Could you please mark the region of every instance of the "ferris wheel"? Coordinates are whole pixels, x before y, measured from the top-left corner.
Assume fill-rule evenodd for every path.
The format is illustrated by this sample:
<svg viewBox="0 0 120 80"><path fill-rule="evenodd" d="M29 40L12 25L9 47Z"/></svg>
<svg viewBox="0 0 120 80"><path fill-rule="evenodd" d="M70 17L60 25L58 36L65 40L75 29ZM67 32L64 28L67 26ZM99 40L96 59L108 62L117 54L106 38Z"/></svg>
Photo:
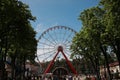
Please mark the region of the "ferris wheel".
<svg viewBox="0 0 120 80"><path fill-rule="evenodd" d="M39 61L41 62L45 61L44 62L52 60L55 55L58 51L58 48L61 47L62 47L63 50L65 54L68 58L69 60L70 58L71 53L70 51L70 47L72 40L72 39L76 33L76 31L71 28L64 26L56 26L49 28L43 32L40 36L38 40L37 55ZM62 59L64 58L62 54L58 54L57 57L57 58Z"/></svg>

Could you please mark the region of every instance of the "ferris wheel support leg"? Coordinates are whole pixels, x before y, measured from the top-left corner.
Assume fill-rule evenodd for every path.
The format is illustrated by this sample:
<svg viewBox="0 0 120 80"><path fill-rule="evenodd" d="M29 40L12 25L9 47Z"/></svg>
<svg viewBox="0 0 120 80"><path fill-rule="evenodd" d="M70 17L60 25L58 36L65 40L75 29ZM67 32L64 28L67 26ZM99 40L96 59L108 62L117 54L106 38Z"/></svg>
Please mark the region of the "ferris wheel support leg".
<svg viewBox="0 0 120 80"><path fill-rule="evenodd" d="M63 51L61 51L66 60L67 63L72 71L75 75L78 75L77 71L75 69L71 63L66 56Z"/></svg>
<svg viewBox="0 0 120 80"><path fill-rule="evenodd" d="M44 74L49 73L50 70L54 63L54 61L56 58L59 52L58 51L48 66L44 72Z"/></svg>

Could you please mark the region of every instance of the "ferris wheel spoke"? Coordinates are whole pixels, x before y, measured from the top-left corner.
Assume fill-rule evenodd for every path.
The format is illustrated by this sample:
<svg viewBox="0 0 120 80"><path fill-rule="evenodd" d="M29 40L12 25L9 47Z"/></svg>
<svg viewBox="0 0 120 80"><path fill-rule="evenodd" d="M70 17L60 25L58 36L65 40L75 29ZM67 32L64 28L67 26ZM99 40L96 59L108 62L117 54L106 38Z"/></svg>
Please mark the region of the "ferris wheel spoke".
<svg viewBox="0 0 120 80"><path fill-rule="evenodd" d="M62 44L63 40L62 42L63 36L63 32L61 27L60 32L60 41Z"/></svg>
<svg viewBox="0 0 120 80"><path fill-rule="evenodd" d="M52 44L55 45L52 41L44 37L43 38L48 41Z"/></svg>
<svg viewBox="0 0 120 80"><path fill-rule="evenodd" d="M61 42L64 44L66 34L63 34L63 36Z"/></svg>
<svg viewBox="0 0 120 80"><path fill-rule="evenodd" d="M66 49L67 48L70 48L71 44L69 43L70 44L65 44Z"/></svg>
<svg viewBox="0 0 120 80"><path fill-rule="evenodd" d="M46 55L55 51L56 50L50 50L52 51L45 52L41 54L37 55L39 56Z"/></svg>
<svg viewBox="0 0 120 80"><path fill-rule="evenodd" d="M67 41L63 44L68 45L72 44L71 43L71 41L69 40L65 40Z"/></svg>
<svg viewBox="0 0 120 80"><path fill-rule="evenodd" d="M70 58L71 55L66 51L65 50L66 56L67 54Z"/></svg>
<svg viewBox="0 0 120 80"><path fill-rule="evenodd" d="M64 48L69 50L71 49L69 48Z"/></svg>
<svg viewBox="0 0 120 80"><path fill-rule="evenodd" d="M64 35L63 38L62 43L64 43L65 37L67 31L66 31L62 34Z"/></svg>
<svg viewBox="0 0 120 80"><path fill-rule="evenodd" d="M50 55L44 58L44 60L46 60L50 57L54 55L54 53L51 53Z"/></svg>
<svg viewBox="0 0 120 80"><path fill-rule="evenodd" d="M71 52L68 50L66 50L66 54L70 57L71 56Z"/></svg>
<svg viewBox="0 0 120 80"><path fill-rule="evenodd" d="M49 44L42 42L39 43L43 45L43 46L47 45L48 46L54 47L54 45Z"/></svg>
<svg viewBox="0 0 120 80"><path fill-rule="evenodd" d="M52 36L48 31L48 34L52 40L52 42L53 40L56 45L57 43L56 41Z"/></svg>
<svg viewBox="0 0 120 80"><path fill-rule="evenodd" d="M54 31L54 35L56 43L58 43L57 36L55 30Z"/></svg>
<svg viewBox="0 0 120 80"><path fill-rule="evenodd" d="M68 39L68 34L67 31L65 35L64 33L65 39L64 37L63 43L65 44Z"/></svg>
<svg viewBox="0 0 120 80"><path fill-rule="evenodd" d="M67 45L66 44L66 49L69 49L70 51L71 45L71 44Z"/></svg>
<svg viewBox="0 0 120 80"><path fill-rule="evenodd" d="M68 41L69 41L70 36L71 38L72 33L70 33L65 40L64 44L65 43Z"/></svg>
<svg viewBox="0 0 120 80"><path fill-rule="evenodd" d="M64 43L68 44L69 43L71 42L69 39L70 36L69 36Z"/></svg>
<svg viewBox="0 0 120 80"><path fill-rule="evenodd" d="M60 41L59 37L56 38L58 44ZM60 34L56 33L57 36L60 36L58 35Z"/></svg>
<svg viewBox="0 0 120 80"><path fill-rule="evenodd" d="M46 48L37 48L40 49L44 49L49 50L50 49L54 49L54 46L53 48L49 47L51 48L44 47Z"/></svg>
<svg viewBox="0 0 120 80"><path fill-rule="evenodd" d="M60 33L56 33L56 34L58 37L57 38L57 42L60 43L61 41L61 37L60 36L61 34Z"/></svg>
<svg viewBox="0 0 120 80"><path fill-rule="evenodd" d="M61 38L61 43L64 43L64 37ZM63 33L63 35L64 35L64 34Z"/></svg>

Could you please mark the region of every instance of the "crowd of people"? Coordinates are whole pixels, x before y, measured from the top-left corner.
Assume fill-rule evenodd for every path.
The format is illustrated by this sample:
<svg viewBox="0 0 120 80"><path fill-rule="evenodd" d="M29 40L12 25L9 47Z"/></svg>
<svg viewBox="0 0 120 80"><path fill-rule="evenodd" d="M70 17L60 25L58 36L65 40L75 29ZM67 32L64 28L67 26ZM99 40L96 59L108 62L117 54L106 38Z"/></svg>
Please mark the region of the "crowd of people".
<svg viewBox="0 0 120 80"><path fill-rule="evenodd" d="M37 77L31 80L87 80L85 79L92 80L96 80L95 77L91 76L88 77L83 75L42 75L39 77ZM89 79L90 78L92 79Z"/></svg>

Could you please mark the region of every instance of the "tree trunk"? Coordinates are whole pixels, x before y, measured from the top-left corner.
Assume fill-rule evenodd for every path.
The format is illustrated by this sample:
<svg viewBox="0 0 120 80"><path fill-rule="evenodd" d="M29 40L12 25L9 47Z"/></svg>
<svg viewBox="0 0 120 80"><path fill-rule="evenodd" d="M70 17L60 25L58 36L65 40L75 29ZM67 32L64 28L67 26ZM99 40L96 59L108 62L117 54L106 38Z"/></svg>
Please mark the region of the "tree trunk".
<svg viewBox="0 0 120 80"><path fill-rule="evenodd" d="M117 49L116 54L118 60L119 66L119 70L120 68L120 40L119 42L120 39L117 39L116 42Z"/></svg>
<svg viewBox="0 0 120 80"><path fill-rule="evenodd" d="M108 78L110 79L107 80L112 80L112 78L109 65L107 54L105 50L103 48L101 44L100 48L103 53L105 60L106 65L108 74Z"/></svg>
<svg viewBox="0 0 120 80"><path fill-rule="evenodd" d="M13 56L11 61L12 69L12 76L11 76L13 80L15 77L15 57Z"/></svg>
<svg viewBox="0 0 120 80"><path fill-rule="evenodd" d="M4 80L5 74L5 66L3 57L3 53L2 52L2 56L1 65L1 77L0 75L1 79L2 80Z"/></svg>
<svg viewBox="0 0 120 80"><path fill-rule="evenodd" d="M99 63L98 60L94 59L96 60L94 62L93 57L89 57L90 60L92 64L97 76L97 80L101 80L100 77L100 75L98 71L99 71L98 68L99 65L97 64Z"/></svg>
<svg viewBox="0 0 120 80"><path fill-rule="evenodd" d="M24 80L25 80L25 73L26 69L25 65L26 59L24 55L23 59L24 57L23 67L24 71L23 72L23 76Z"/></svg>
<svg viewBox="0 0 120 80"><path fill-rule="evenodd" d="M119 38L115 40L115 42L114 44L111 40L111 44L117 57L117 58L119 65L119 70L120 68L120 39Z"/></svg>
<svg viewBox="0 0 120 80"><path fill-rule="evenodd" d="M99 61L96 57L95 61L97 74L97 80L101 80L100 73L100 67L99 69L100 66Z"/></svg>
<svg viewBox="0 0 120 80"><path fill-rule="evenodd" d="M7 79L7 77L5 67L6 60L6 56L8 49L8 44L7 35L5 38L5 50L6 51L2 52L2 78L3 80ZM4 44L4 43L3 42L3 44Z"/></svg>
<svg viewBox="0 0 120 80"><path fill-rule="evenodd" d="M20 63L19 63L20 64L20 72L19 75L20 75L20 80L22 80L22 61L20 60ZM22 58L21 58L22 59Z"/></svg>

